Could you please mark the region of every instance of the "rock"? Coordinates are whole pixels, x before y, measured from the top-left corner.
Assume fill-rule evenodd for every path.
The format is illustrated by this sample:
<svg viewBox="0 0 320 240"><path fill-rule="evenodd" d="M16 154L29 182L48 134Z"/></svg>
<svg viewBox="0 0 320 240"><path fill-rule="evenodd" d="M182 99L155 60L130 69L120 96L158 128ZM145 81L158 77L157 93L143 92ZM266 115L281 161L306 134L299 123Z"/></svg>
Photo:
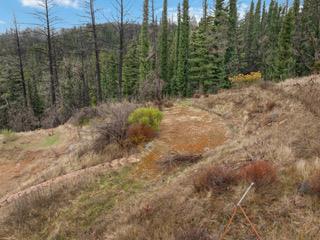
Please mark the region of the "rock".
<svg viewBox="0 0 320 240"><path fill-rule="evenodd" d="M310 194L311 192L311 187L309 182L307 181L302 182L299 186L298 191L300 194Z"/></svg>

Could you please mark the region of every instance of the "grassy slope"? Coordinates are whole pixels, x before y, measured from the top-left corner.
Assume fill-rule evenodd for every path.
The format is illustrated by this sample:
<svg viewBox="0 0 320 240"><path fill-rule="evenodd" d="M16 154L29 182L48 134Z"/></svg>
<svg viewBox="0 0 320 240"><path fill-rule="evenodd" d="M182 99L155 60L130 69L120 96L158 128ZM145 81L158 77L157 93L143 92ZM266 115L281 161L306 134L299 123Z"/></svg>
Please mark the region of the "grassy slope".
<svg viewBox="0 0 320 240"><path fill-rule="evenodd" d="M5 225L5 230L0 237L12 235L16 239L132 239L174 240L178 232L186 232L191 228L205 229L213 236L218 236L231 213L233 206L248 184L242 183L219 195L204 192L196 193L193 187L193 176L199 174L199 169L213 165L226 164L235 168L253 160L268 160L275 164L279 177L275 184L255 191L250 194L244 205L250 217L256 225L264 239L318 239L319 228L320 202L316 196L300 196L297 192L298 184L319 168L320 144L318 136L320 125L317 109L310 109L310 100L311 92L301 92L293 80L284 84L275 86L256 86L224 92L206 99L195 100L187 103L214 114L218 114L229 128L229 140L223 145L205 154L203 161L188 167L182 167L162 175L155 179L143 178L137 171L137 166L126 167L116 172L112 172L99 176L72 190L66 189L51 195L35 197L25 206L16 205L10 221ZM234 226L226 239L247 239L250 234L244 223L244 219L237 217ZM309 82L308 78L301 80L300 84ZM320 80L316 79L318 85Z"/></svg>

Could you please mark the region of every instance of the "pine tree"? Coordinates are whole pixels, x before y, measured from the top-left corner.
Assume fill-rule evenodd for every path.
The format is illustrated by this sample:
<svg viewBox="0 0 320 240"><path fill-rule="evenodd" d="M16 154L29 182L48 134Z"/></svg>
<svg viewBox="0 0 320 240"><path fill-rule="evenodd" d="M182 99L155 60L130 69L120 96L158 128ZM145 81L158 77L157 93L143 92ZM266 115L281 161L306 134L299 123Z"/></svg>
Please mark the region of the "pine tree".
<svg viewBox="0 0 320 240"><path fill-rule="evenodd" d="M212 73L211 86L209 90L210 92L214 92L221 88L226 88L231 86L226 74L225 57L228 41L227 43L228 24L228 15L226 10L224 7L224 0L217 0L216 2L215 15L214 20L211 24L212 28L211 32L210 37L211 46L209 46L210 52L210 59L212 63L212 67L211 71Z"/></svg>
<svg viewBox="0 0 320 240"><path fill-rule="evenodd" d="M113 52L109 52L111 53L103 54L101 56L102 67L103 66L101 73L102 73L102 85L104 96L110 99L114 99L119 96L118 95L118 83L119 85L118 78L118 66L116 54Z"/></svg>
<svg viewBox="0 0 320 240"><path fill-rule="evenodd" d="M302 22L302 29L304 33L302 43L302 48L300 53L303 57L305 69L304 73L309 73L313 71L316 64L320 64L320 18L319 9L320 11L320 2L317 0L304 0L301 20Z"/></svg>
<svg viewBox="0 0 320 240"><path fill-rule="evenodd" d="M187 0L183 0L183 4L182 17L180 29L179 44L178 69L177 67L177 80L179 92L180 97L181 96L187 96L189 93L189 84L188 80L189 62L188 60L189 56L189 34L190 30L189 15L189 1Z"/></svg>
<svg viewBox="0 0 320 240"><path fill-rule="evenodd" d="M266 49L264 63L264 77L268 80L276 80L279 75L277 71L277 67L278 65L277 60L279 59L278 56L278 47L279 39L278 41L280 29L280 9L278 5L278 3L273 0L272 0L269 7L267 23L267 31L266 38L267 36Z"/></svg>
<svg viewBox="0 0 320 240"><path fill-rule="evenodd" d="M175 96L179 94L178 70L179 60L180 43L181 23L181 7L179 2L177 9L177 26L175 29L173 39L170 50L170 62L169 69L170 87L169 91L171 95L175 95Z"/></svg>
<svg viewBox="0 0 320 240"><path fill-rule="evenodd" d="M259 70L262 64L261 50L260 46L261 46L260 42L262 29L261 28L261 0L258 0L256 7L254 17L253 30L253 34L252 53L252 60L255 60L252 62L253 66L253 70L255 71Z"/></svg>
<svg viewBox="0 0 320 240"><path fill-rule="evenodd" d="M245 47L245 51L246 71L250 72L251 71L253 70L254 58L253 60L254 55L253 51L254 31L254 2L252 1L250 6L250 10L246 18L246 32Z"/></svg>
<svg viewBox="0 0 320 240"><path fill-rule="evenodd" d="M132 43L129 47L126 55L124 61L123 78L124 76L124 94L125 96L130 98L136 94L137 92L137 88L139 76L139 63L136 58L139 54L138 47L136 43Z"/></svg>
<svg viewBox="0 0 320 240"><path fill-rule="evenodd" d="M168 80L168 58L169 60L168 53L168 27L167 8L167 0L163 0L163 9L161 22L161 26L160 53L160 75L161 79L165 81L166 85L166 92L170 92L168 90L170 87Z"/></svg>
<svg viewBox="0 0 320 240"><path fill-rule="evenodd" d="M238 44L237 37L238 39L237 32L237 26L238 22L237 13L237 0L230 0L229 5L229 16L228 37L228 47L226 51L226 61L227 73L230 75L235 75L238 73L239 69L239 61L237 49Z"/></svg>
<svg viewBox="0 0 320 240"><path fill-rule="evenodd" d="M148 29L149 27L149 2L148 0L144 0L143 13L143 22L141 28L140 36L139 57L139 79L141 84L145 81L150 70L149 50L150 46Z"/></svg>
<svg viewBox="0 0 320 240"><path fill-rule="evenodd" d="M279 55L278 64L278 70L279 76L277 77L281 80L283 80L289 77L291 77L295 75L295 64L293 48L293 44L294 24L294 13L292 9L289 11L284 18L282 29L280 33L279 40L279 52L278 57Z"/></svg>

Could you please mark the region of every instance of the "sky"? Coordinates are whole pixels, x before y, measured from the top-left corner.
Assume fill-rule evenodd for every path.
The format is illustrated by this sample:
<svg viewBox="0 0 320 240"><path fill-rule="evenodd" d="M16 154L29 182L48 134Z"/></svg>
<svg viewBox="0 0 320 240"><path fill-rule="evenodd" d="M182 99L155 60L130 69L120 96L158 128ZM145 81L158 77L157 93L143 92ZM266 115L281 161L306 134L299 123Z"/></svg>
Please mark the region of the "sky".
<svg viewBox="0 0 320 240"><path fill-rule="evenodd" d="M38 0L0 0L0 33L3 32L12 27L12 19L13 13L15 14L20 28L22 29L35 26L38 22L32 14L37 8ZM83 6L83 0L52 0L55 2L54 15L58 17L59 20L55 28L66 28L74 26L79 26L85 22ZM111 21L117 17L115 8L114 7L115 0L96 0L96 8L99 9L97 16L97 22L104 22ZM124 0L129 5L128 18L132 21L139 22L141 19L143 0ZM190 0L190 15L194 16L198 19L200 19L202 14L202 0ZM183 0L168 0L168 11L169 17L175 20L177 3ZM238 0L238 10L240 15L243 16L248 9L251 0ZM162 0L155 0L155 10L159 20L162 9ZM213 5L213 0L209 0L210 4Z"/></svg>

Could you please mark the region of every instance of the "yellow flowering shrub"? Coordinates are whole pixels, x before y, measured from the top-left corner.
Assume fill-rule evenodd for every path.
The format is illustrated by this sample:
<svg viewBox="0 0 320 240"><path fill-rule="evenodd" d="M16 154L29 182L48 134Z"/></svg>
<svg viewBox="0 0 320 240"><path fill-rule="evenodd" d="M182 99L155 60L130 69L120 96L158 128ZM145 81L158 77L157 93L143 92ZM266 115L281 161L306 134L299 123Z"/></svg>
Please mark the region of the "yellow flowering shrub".
<svg viewBox="0 0 320 240"><path fill-rule="evenodd" d="M230 76L230 81L234 84L251 83L253 83L258 81L262 79L262 75L261 72L252 72L248 74L239 74L235 76L231 77Z"/></svg>

